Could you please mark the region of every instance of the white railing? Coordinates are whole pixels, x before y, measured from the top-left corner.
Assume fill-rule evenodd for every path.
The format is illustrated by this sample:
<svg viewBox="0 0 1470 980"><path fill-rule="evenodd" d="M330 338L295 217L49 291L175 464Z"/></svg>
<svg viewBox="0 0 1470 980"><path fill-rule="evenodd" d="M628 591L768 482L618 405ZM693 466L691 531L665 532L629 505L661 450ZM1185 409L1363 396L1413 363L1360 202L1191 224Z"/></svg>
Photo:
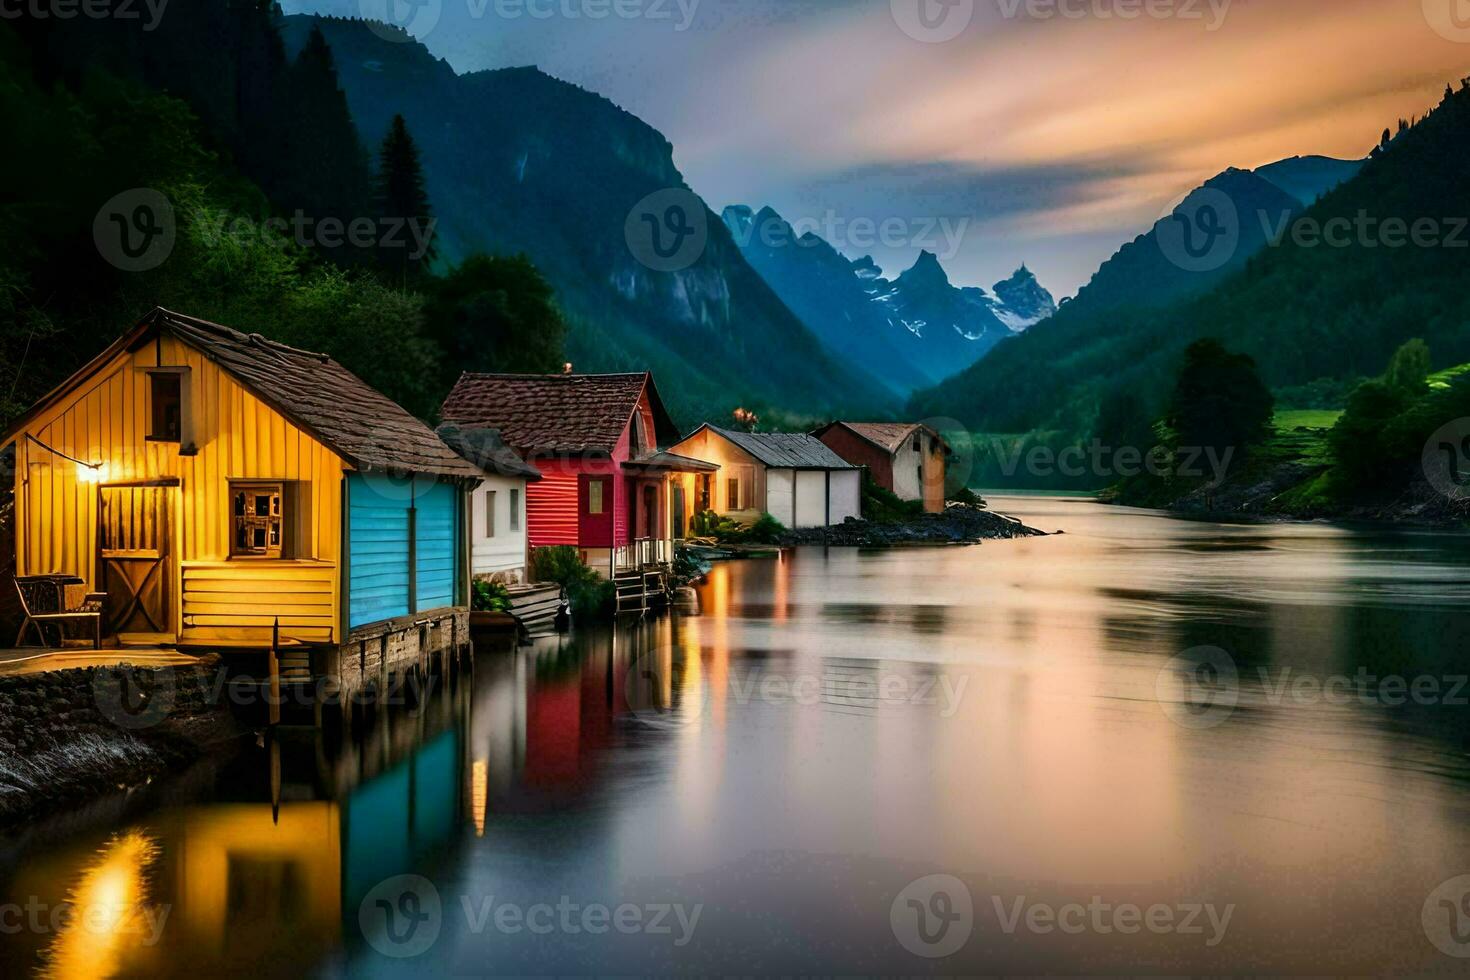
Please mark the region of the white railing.
<svg viewBox="0 0 1470 980"><path fill-rule="evenodd" d="M621 570L643 568L651 565L666 564L672 561L673 551L673 543L671 539L637 538L631 542L617 547L614 552L616 567Z"/></svg>

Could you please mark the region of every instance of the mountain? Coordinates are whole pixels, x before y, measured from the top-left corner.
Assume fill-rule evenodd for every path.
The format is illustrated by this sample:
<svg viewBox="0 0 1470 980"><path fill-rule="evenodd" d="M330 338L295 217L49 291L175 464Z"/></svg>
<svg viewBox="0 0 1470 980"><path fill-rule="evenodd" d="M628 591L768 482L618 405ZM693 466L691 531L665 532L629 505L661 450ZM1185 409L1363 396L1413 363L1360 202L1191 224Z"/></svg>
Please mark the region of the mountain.
<svg viewBox="0 0 1470 980"><path fill-rule="evenodd" d="M1463 215L1470 215L1470 87L1469 83L1447 93L1438 108L1360 166L1349 180L1317 197L1295 179L1305 172L1334 170L1293 161L1273 173L1297 189L1291 200L1314 199L1246 260L1233 256L1225 277L1204 291L1186 289L1170 303L1125 305L1118 298L1139 277L1166 267L1157 230L1133 243L1129 266L1116 255L1077 299L959 376L914 397L911 411L954 417L982 431L1014 433L1046 429L1076 436L1117 434L1116 424L1136 426L1157 417L1184 348L1198 337L1213 337L1254 358L1267 385L1279 387L1378 374L1398 345L1415 336L1427 341L1437 363L1470 361L1470 293L1462 287L1470 270L1470 233ZM1279 197L1236 170L1214 184L1284 207ZM1136 289L1145 301L1158 282L1137 281ZM1087 296L1101 282L1111 303ZM1418 242L1408 232L1423 229Z"/></svg>
<svg viewBox="0 0 1470 980"><path fill-rule="evenodd" d="M299 49L314 24L326 35L353 119L368 146L377 146L395 114L402 114L420 149L427 190L437 219L436 240L442 260L453 263L474 252L527 255L552 284L570 323L567 353L579 371L653 370L673 411L684 421L723 416L738 405L811 417L851 412L892 412L898 401L881 383L816 337L745 261L725 226L689 189L673 161L673 148L663 134L599 95L527 67L458 74L409 36L380 24L296 14L281 21L288 49ZM671 224L669 243L693 243L669 265L641 247L638 235L661 235L675 217L687 224L689 235ZM649 228L640 224L640 209L648 209Z"/></svg>
<svg viewBox="0 0 1470 980"><path fill-rule="evenodd" d="M1253 173L1271 182L1294 197L1304 206L1311 206L1325 193L1355 176L1364 164L1365 160L1345 160L1316 155L1293 157L1258 168Z"/></svg>
<svg viewBox="0 0 1470 980"><path fill-rule="evenodd" d="M1034 275L1023 263L1010 278L994 284L993 289L1000 303L999 318L1014 332L1018 333L1056 313L1057 305L1053 295L1041 285Z"/></svg>
<svg viewBox="0 0 1470 980"><path fill-rule="evenodd" d="M830 347L842 351L894 390L905 394L938 381L984 356L997 342L1036 323L1056 310L1052 298L1024 265L1008 280L995 285L996 297L977 287L954 287L934 254L923 251L914 266L890 282L869 256L850 261L812 231L800 234L773 209L736 205L725 208L722 218L745 258L801 320Z"/></svg>

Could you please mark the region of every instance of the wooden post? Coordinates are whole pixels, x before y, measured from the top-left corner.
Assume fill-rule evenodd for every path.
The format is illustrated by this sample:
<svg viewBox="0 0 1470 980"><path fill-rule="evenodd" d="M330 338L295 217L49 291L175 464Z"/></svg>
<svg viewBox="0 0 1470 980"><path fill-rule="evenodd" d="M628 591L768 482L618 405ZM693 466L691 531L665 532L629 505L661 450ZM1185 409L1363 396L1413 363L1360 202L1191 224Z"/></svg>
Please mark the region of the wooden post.
<svg viewBox="0 0 1470 980"><path fill-rule="evenodd" d="M280 694L279 649L279 616L273 621L272 638L268 665L269 687L269 723L273 726L278 725L280 721Z"/></svg>

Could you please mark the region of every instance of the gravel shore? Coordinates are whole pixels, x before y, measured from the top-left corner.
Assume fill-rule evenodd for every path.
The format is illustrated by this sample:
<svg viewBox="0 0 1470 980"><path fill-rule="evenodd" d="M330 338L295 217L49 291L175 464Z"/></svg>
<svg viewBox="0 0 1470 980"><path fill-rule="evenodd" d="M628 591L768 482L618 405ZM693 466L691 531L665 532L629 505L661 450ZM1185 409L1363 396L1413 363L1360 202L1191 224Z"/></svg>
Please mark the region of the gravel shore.
<svg viewBox="0 0 1470 980"><path fill-rule="evenodd" d="M905 544L950 544L1038 536L1047 534L1015 520L979 507L966 504L952 504L941 513L927 513L900 523L876 523L852 518L838 525L790 530L781 538L781 545L809 545L883 547Z"/></svg>

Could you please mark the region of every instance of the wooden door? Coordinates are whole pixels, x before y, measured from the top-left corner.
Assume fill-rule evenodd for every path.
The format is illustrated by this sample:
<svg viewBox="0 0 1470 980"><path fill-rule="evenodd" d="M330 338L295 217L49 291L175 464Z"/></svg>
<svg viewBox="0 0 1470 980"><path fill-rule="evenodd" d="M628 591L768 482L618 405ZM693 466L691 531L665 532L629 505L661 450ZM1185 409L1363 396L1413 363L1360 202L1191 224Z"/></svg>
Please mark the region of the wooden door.
<svg viewBox="0 0 1470 980"><path fill-rule="evenodd" d="M611 547L613 542L613 477L582 474L579 478L579 545L585 548Z"/></svg>
<svg viewBox="0 0 1470 980"><path fill-rule="evenodd" d="M136 633L174 635L171 558L173 553L170 517L173 487L105 487L100 488L99 525L99 587L109 595L104 608L106 628L113 634Z"/></svg>

